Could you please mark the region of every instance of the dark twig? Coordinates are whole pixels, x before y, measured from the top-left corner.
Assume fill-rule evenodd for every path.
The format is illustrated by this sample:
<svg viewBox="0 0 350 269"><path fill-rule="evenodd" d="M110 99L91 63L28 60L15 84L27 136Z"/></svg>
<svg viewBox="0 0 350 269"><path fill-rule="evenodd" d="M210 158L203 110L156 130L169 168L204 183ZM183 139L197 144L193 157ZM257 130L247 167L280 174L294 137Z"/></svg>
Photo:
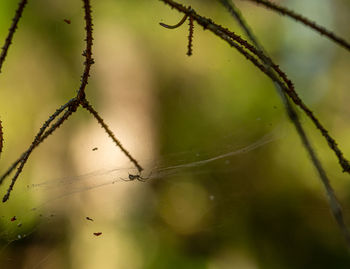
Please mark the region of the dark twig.
<svg viewBox="0 0 350 269"><path fill-rule="evenodd" d="M287 99L285 94L278 84L273 81L277 91L281 97L288 115L290 119L294 125L301 140L303 145L308 153L314 166L315 167L324 186L326 191L332 213L336 221L346 240L347 245L350 249L350 235L347 227L344 220L342 210L340 205L338 202L329 180L325 171L315 151L312 146L310 141L306 134L304 129L301 124L299 117L296 112L289 100ZM264 51L263 47L260 43L247 23L244 19L239 9L235 6L233 2L229 0L220 0L221 3L226 7L233 17L237 20L241 27L252 42L260 51ZM269 70L269 72L272 72L271 67L267 61L265 64ZM265 52L266 56L268 54Z"/></svg>
<svg viewBox="0 0 350 269"><path fill-rule="evenodd" d="M343 171L350 172L350 164L344 157L335 140L329 135L327 131L313 113L299 97L295 91L292 82L287 77L285 73L281 71L279 67L266 55L261 51L259 51L253 46L239 36L208 19L199 15L191 8L187 8L180 4L171 0L160 0L181 12L190 16L199 24L203 26L203 28L209 30L235 48L264 73L276 82L293 101L298 106L299 106L312 121L326 139L330 147L335 153L338 158L339 162L343 169ZM282 83L278 78L276 81L276 76L266 68L264 64L260 63L259 60L246 51L246 49L248 50L260 59L263 63L267 62L278 74L285 82L286 84Z"/></svg>
<svg viewBox="0 0 350 269"><path fill-rule="evenodd" d="M58 116L71 104L76 101L75 97L74 99L72 99L68 102L55 111L43 125L35 137L31 145L35 145L35 147L40 143L43 141L42 136L48 127L55 119ZM2 184L5 178L11 174L11 173L17 166L25 157L27 155L30 148L27 151L22 154L20 158L15 161L6 172L0 179L0 185Z"/></svg>
<svg viewBox="0 0 350 269"><path fill-rule="evenodd" d="M174 29L179 27L186 21L187 17L186 13L183 18L182 18L180 22L175 25L170 25L162 23L159 23L160 25L166 28L170 29Z"/></svg>
<svg viewBox="0 0 350 269"><path fill-rule="evenodd" d="M236 20L244 31L247 36L252 42L258 50L263 51L265 51L264 50L261 44L260 45L255 35L251 29L248 24L243 17L240 11L231 0L219 0L222 4L228 11Z"/></svg>
<svg viewBox="0 0 350 269"><path fill-rule="evenodd" d="M104 121L99 115L95 109L89 104L87 100L86 99L83 103L82 101L82 107L88 110L95 118L102 127L114 142L129 159L137 168L140 173L141 171L142 173L143 169L139 164L136 159L133 158L129 152L125 149L121 143L112 132Z"/></svg>
<svg viewBox="0 0 350 269"><path fill-rule="evenodd" d="M90 72L91 66L94 62L93 58L92 57L92 43L93 45L92 28L93 24L92 23L91 8L90 1L88 0L83 0L84 5L85 17L84 15L85 20L85 24L86 36L85 40L86 42L86 48L83 53L83 55L85 58L84 66L85 65L84 71L82 77L81 84L79 88L77 96L78 100L82 100L85 99L85 89L88 83L88 79L90 75Z"/></svg>
<svg viewBox="0 0 350 269"><path fill-rule="evenodd" d="M189 29L188 44L188 48L187 55L190 56L192 55L193 37L193 35L194 27L193 18L191 17L189 17Z"/></svg>
<svg viewBox="0 0 350 269"><path fill-rule="evenodd" d="M2 151L3 145L3 135L2 126L2 122L0 119L0 156Z"/></svg>
<svg viewBox="0 0 350 269"><path fill-rule="evenodd" d="M283 15L285 15L290 17L300 22L316 31L322 35L326 36L327 37L339 45L350 51L350 46L349 42L338 36L331 31L322 26L321 26L305 17L287 8L283 7L279 5L266 0L247 0L253 2L260 4L267 8L277 12Z"/></svg>
<svg viewBox="0 0 350 269"><path fill-rule="evenodd" d="M350 248L350 234L345 222L341 206L340 205L335 194L328 177L321 163L307 137L307 136L302 127L300 121L294 121L296 122L295 126L299 134L303 144L307 150L313 164L314 165L325 188L326 192L328 198L331 211L346 241L347 247Z"/></svg>
<svg viewBox="0 0 350 269"><path fill-rule="evenodd" d="M46 131L38 140L34 140L30 147L29 148L24 154L19 163L20 163L19 167L18 167L16 172L6 193L2 201L5 202L9 199L10 194L13 189L13 187L16 182L18 177L22 171L24 166L33 150L51 134L58 128L61 126L64 121L68 119L68 118L73 112L72 110L68 109L63 115L63 116L58 119L57 122L52 125L49 130Z"/></svg>
<svg viewBox="0 0 350 269"><path fill-rule="evenodd" d="M24 9L27 3L27 0L21 0L16 11L14 18L12 19L12 23L10 29L9 27L9 32L7 37L6 38L4 46L3 45L2 50L0 56L0 72L1 74L1 69L4 62L9 48L12 42L13 37L18 25L18 23L22 15Z"/></svg>

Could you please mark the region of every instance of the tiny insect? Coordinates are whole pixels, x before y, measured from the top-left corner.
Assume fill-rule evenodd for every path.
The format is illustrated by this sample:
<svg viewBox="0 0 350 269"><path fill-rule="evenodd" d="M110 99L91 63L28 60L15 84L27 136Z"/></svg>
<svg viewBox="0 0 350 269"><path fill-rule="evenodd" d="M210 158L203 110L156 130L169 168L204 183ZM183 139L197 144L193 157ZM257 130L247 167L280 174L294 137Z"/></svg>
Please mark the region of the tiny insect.
<svg viewBox="0 0 350 269"><path fill-rule="evenodd" d="M13 216L11 219L12 222L16 220L16 216Z"/></svg>
<svg viewBox="0 0 350 269"><path fill-rule="evenodd" d="M99 236L103 233L101 232L96 232L94 233L93 234L93 235L98 236Z"/></svg>
<svg viewBox="0 0 350 269"><path fill-rule="evenodd" d="M88 217L85 218L90 221L94 221L92 218Z"/></svg>
<svg viewBox="0 0 350 269"><path fill-rule="evenodd" d="M62 20L68 24L71 24L71 20L67 19Z"/></svg>
<svg viewBox="0 0 350 269"><path fill-rule="evenodd" d="M96 147L91 150L94 151L98 150L98 148Z"/></svg>

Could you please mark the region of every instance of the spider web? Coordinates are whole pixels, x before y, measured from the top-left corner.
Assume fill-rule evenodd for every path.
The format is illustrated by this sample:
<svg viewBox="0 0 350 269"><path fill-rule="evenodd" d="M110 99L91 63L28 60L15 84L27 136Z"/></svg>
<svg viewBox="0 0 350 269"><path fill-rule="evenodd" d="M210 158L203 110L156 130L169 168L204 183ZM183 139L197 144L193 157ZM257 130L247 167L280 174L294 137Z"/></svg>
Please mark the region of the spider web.
<svg viewBox="0 0 350 269"><path fill-rule="evenodd" d="M49 202L54 199L58 199L81 192L91 190L124 181L132 181L124 175L130 171L134 171L134 167L129 167L125 168L116 168L108 170L108 169L96 171L82 175L58 179L54 180L50 180L32 184L27 186L28 191L36 191L40 189L47 191L54 189L65 188L69 185L72 190L55 198L50 198ZM231 165L229 158L236 155L247 153L274 141L278 139L271 134L267 134L260 139L247 146L240 148L221 154L186 163L171 165L165 165L162 163L167 163L166 159L170 157L172 158L176 157L182 160L184 156L190 154L191 152L173 154L162 158L157 164L149 165L148 169L146 169L146 174L149 173L147 177L143 180L149 180L166 178L183 172L186 170L191 170L191 173L205 173L206 171L201 168L206 165L216 161L221 161L225 163L225 165ZM207 153L197 154L197 158L202 155L207 156L211 156Z"/></svg>
<svg viewBox="0 0 350 269"><path fill-rule="evenodd" d="M54 179L40 180L32 184L28 184L20 190L29 196L39 194L44 194L42 199L33 207L33 203L26 203L25 198L20 201L22 205L21 210L15 215L2 215L3 222L11 224L1 231L0 236L3 242L0 252L4 252L9 245L16 241L22 240L39 230L43 226L48 226L63 212L56 213L51 204L58 203L64 203L66 198L82 195L87 192L95 191L99 189L116 187L137 184L142 188L153 182L162 181L167 181L171 184L176 184L173 179L184 174L188 174L200 176L210 173L212 169L210 165L214 163L220 164L220 173L229 173L238 168L231 159L242 154L254 154L253 152L259 148L264 147L280 138L281 134L276 130L266 134L259 139L245 146L230 145L220 149L216 149L214 152L208 151L193 150L168 154L154 160L140 160L144 163L147 163L143 176L145 182L141 182L137 179L133 180L135 182L129 182L128 174L138 174L134 167L121 167L97 170L84 174ZM210 195L209 200L215 200L214 195Z"/></svg>

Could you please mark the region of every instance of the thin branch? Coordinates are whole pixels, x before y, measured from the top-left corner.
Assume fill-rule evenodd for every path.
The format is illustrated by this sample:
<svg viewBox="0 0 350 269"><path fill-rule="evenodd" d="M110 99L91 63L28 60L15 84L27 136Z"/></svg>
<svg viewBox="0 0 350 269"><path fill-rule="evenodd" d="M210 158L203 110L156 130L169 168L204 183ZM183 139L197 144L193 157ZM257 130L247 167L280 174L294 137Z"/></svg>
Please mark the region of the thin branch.
<svg viewBox="0 0 350 269"><path fill-rule="evenodd" d="M21 0L16 11L14 18L12 19L12 23L10 29L9 27L9 32L7 37L6 37L4 46L2 47L2 51L0 55L0 72L1 74L1 69L4 62L9 48L12 42L13 37L18 25L18 23L22 15L24 9L27 3L27 0Z"/></svg>
<svg viewBox="0 0 350 269"><path fill-rule="evenodd" d="M192 54L193 38L194 26L193 18L191 16L189 19L189 29L188 44L188 48L187 55L189 56L193 55Z"/></svg>
<svg viewBox="0 0 350 269"><path fill-rule="evenodd" d="M24 154L22 159L20 160L20 164L17 170L5 195L4 196L2 201L5 202L9 199L10 194L13 189L13 187L16 182L18 177L21 173L25 164L27 161L30 155L36 147L58 128L63 124L63 122L67 120L69 116L73 113L73 110L69 109L63 114L63 116L58 119L57 122L52 125L49 130L46 131L38 140L34 140L30 147L29 148Z"/></svg>
<svg viewBox="0 0 350 269"><path fill-rule="evenodd" d="M87 100L86 99L83 103L82 101L82 107L89 111L95 118L102 127L114 142L129 159L136 167L140 173L144 170L141 166L137 161L137 160L133 158L129 152L125 149L121 143L116 137L113 133L108 126L99 115L97 111L89 104Z"/></svg>
<svg viewBox="0 0 350 269"><path fill-rule="evenodd" d="M296 112L289 100L287 99L285 94L278 84L274 82L275 87L277 91L281 97L285 107L287 114L294 125L301 140L303 145L308 153L310 157L314 167L315 167L324 186L326 191L332 213L339 227L342 232L345 239L348 247L350 248L350 234L344 220L342 209L339 203L331 186L330 182L326 173L314 149L313 148L309 139L307 136L305 131L301 124L299 117ZM219 0L228 10L231 14L238 22L249 38L252 42L259 50L264 51L263 47L260 43L247 23L243 17L239 9L235 6L233 2L229 0ZM268 69L272 71L269 63L265 63ZM268 54L265 52L266 56Z"/></svg>
<svg viewBox="0 0 350 269"><path fill-rule="evenodd" d="M70 117L70 115L74 113L79 105L76 101L75 103L71 103L69 107L65 113L50 127L50 129L45 132L42 136L40 140L39 144L42 142L57 129Z"/></svg>
<svg viewBox="0 0 350 269"><path fill-rule="evenodd" d="M340 229L341 230L346 241L347 247L350 248L350 234L345 222L341 206L340 205L335 194L328 177L314 150L303 129L299 120L295 126L298 133L301 134L300 137L302 140L303 145L304 145L308 152L312 162L316 169L321 179L325 189L328 198L331 211Z"/></svg>
<svg viewBox="0 0 350 269"><path fill-rule="evenodd" d="M74 99L72 99L68 102L55 111L49 118L50 119L46 120L35 137L31 145L35 144L35 148L39 143L38 142L42 143L42 136L45 131L48 127L55 119L58 116L70 105L74 102L76 101L75 97ZM6 178L7 177L8 177L21 161L28 153L29 149L23 153L20 158L17 159L1 177L0 180L0 186Z"/></svg>
<svg viewBox="0 0 350 269"><path fill-rule="evenodd" d="M283 7L275 3L273 3L267 0L247 0L253 2L254 2L279 13L290 17L294 19L311 28L321 34L327 37L333 41L347 50L350 51L350 43L342 38L336 35L336 34L322 26L321 26L305 17L285 7Z"/></svg>
<svg viewBox="0 0 350 269"><path fill-rule="evenodd" d="M180 4L171 0L160 0L181 12L190 16L205 29L209 30L235 48L264 73L276 82L293 101L298 106L302 109L320 131L327 141L330 147L335 153L343 170L350 173L350 164L344 157L336 142L328 133L326 129L312 112L300 98L295 91L293 84L287 77L285 73L266 55L262 51L258 51L254 46L250 44L239 36L232 32L215 23L211 20L201 16L195 12L192 8L187 8ZM274 74L267 69L263 63L269 63L269 64L285 82L286 84L282 83ZM248 50L260 59L262 63L245 49Z"/></svg>
<svg viewBox="0 0 350 269"><path fill-rule="evenodd" d="M3 145L3 135L2 126L2 122L0 119L0 154L1 156Z"/></svg>
<svg viewBox="0 0 350 269"><path fill-rule="evenodd" d="M231 0L218 0L228 11L236 20L244 31L247 36L255 46L258 50L263 51L266 53L263 48L261 44L258 42L257 38L248 24L243 17L243 16L240 11Z"/></svg>
<svg viewBox="0 0 350 269"><path fill-rule="evenodd" d="M92 57L92 47L93 41L92 30L93 32L92 25L93 27L91 12L92 14L90 2L89 0L83 0L84 6L85 15L84 17L85 21L86 39L85 37L86 44L86 48L83 53L83 55L85 58L84 66L85 65L84 71L82 77L81 84L77 94L78 100L83 100L85 97L85 89L88 83L88 79L90 75L90 72L91 66L94 62L93 58Z"/></svg>

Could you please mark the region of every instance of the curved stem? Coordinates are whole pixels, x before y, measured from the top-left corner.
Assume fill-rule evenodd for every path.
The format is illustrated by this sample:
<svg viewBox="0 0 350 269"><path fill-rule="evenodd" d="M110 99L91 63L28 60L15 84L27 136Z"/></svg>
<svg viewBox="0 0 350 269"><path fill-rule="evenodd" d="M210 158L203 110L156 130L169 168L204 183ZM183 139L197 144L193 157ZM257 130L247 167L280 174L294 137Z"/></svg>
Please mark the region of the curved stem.
<svg viewBox="0 0 350 269"><path fill-rule="evenodd" d="M180 22L175 25L168 25L164 23L158 23L162 26L169 29L174 29L180 27L186 20L188 16L186 13L183 18L182 18Z"/></svg>

